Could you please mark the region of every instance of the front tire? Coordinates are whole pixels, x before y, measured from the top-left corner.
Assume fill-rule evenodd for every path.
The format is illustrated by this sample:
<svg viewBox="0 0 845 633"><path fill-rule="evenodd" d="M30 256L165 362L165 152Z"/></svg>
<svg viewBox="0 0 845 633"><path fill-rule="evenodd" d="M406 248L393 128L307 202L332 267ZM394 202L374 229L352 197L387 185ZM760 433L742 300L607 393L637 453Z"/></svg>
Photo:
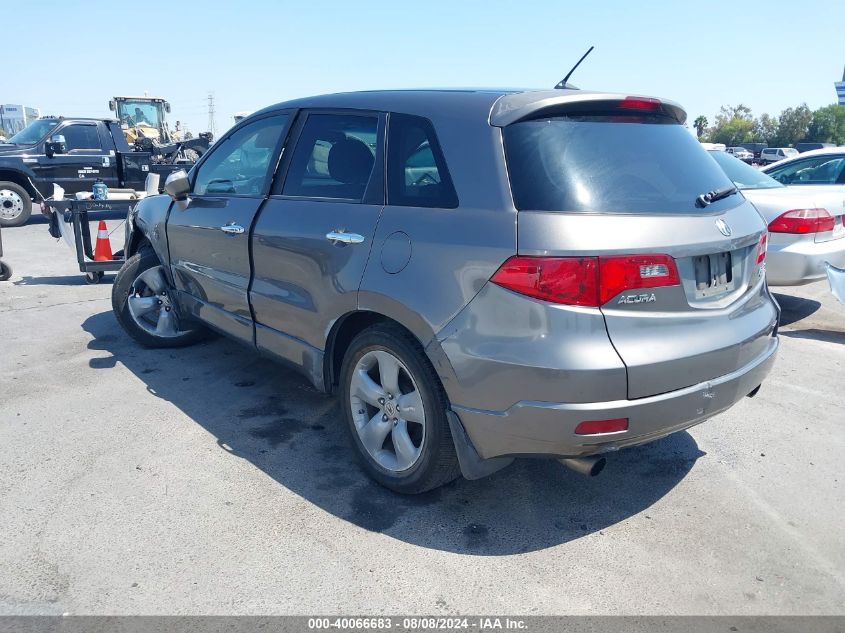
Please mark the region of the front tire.
<svg viewBox="0 0 845 633"><path fill-rule="evenodd" d="M17 184L12 182L0 182L0 227L13 227L20 226L27 222L31 216L32 208L32 201L29 195L24 188Z"/></svg>
<svg viewBox="0 0 845 633"><path fill-rule="evenodd" d="M128 334L143 346L151 348L179 347L189 345L205 337L206 331L196 323L184 321L180 318L175 300L176 294L169 282L161 264L153 251L149 249L144 249L127 259L115 278L112 293L112 303L113 311L119 323Z"/></svg>
<svg viewBox="0 0 845 633"><path fill-rule="evenodd" d="M379 324L364 330L354 338L344 356L340 379L341 403L352 443L363 467L370 476L383 486L400 493L417 494L436 488L457 478L460 471L446 415L448 401L438 377L416 339L398 326Z"/></svg>

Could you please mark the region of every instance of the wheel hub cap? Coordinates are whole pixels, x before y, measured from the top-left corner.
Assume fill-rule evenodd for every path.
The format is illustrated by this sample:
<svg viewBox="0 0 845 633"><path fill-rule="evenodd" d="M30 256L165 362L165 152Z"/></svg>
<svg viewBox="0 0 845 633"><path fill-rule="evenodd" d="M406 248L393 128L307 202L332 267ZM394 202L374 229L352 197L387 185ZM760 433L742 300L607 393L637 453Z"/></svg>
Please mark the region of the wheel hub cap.
<svg viewBox="0 0 845 633"><path fill-rule="evenodd" d="M3 188L0 192L0 217L10 220L16 218L23 213L23 200L20 195L13 191Z"/></svg>

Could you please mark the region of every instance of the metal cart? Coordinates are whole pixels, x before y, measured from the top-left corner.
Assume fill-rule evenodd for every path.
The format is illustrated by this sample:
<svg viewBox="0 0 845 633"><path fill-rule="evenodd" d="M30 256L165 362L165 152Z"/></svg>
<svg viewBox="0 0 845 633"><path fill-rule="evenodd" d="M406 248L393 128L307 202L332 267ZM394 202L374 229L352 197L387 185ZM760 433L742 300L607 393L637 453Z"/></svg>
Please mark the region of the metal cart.
<svg viewBox="0 0 845 633"><path fill-rule="evenodd" d="M125 219L138 200L50 200L46 202L49 210L49 230L51 235L56 238L63 236L59 222L72 229L73 238L79 270L84 273L86 282L93 284L99 283L106 271L118 271L125 261L124 250L119 250L111 261L95 261L92 245L89 221L116 219Z"/></svg>
<svg viewBox="0 0 845 633"><path fill-rule="evenodd" d="M12 270L10 266L2 261L3 250L2 245L2 229L0 229L0 281L6 281L10 278L12 274Z"/></svg>

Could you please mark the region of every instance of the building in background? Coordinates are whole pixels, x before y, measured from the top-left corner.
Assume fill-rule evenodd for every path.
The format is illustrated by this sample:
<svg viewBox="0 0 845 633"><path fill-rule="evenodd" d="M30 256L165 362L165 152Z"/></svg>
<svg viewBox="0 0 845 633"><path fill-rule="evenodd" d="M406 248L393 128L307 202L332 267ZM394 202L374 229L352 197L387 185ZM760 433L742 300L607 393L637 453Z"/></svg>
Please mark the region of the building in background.
<svg viewBox="0 0 845 633"><path fill-rule="evenodd" d="M40 116L39 109L22 105L10 104L0 105L0 127L6 132L0 132L8 137L18 132Z"/></svg>
<svg viewBox="0 0 845 633"><path fill-rule="evenodd" d="M845 71L843 74L842 81L834 83L838 99L838 104L845 107Z"/></svg>

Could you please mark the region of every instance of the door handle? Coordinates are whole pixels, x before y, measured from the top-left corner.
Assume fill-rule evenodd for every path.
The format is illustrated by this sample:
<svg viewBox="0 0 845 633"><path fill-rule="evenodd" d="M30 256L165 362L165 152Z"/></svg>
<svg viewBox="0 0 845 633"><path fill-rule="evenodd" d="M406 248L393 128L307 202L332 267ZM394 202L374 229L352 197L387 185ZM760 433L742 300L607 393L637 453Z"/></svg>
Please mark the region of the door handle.
<svg viewBox="0 0 845 633"><path fill-rule="evenodd" d="M326 234L326 239L334 243L351 244L357 244L361 243L366 239L362 235L354 233L348 233L340 231L332 231Z"/></svg>
<svg viewBox="0 0 845 633"><path fill-rule="evenodd" d="M220 227L220 230L228 234L236 235L245 233L244 227L232 223L225 225Z"/></svg>

